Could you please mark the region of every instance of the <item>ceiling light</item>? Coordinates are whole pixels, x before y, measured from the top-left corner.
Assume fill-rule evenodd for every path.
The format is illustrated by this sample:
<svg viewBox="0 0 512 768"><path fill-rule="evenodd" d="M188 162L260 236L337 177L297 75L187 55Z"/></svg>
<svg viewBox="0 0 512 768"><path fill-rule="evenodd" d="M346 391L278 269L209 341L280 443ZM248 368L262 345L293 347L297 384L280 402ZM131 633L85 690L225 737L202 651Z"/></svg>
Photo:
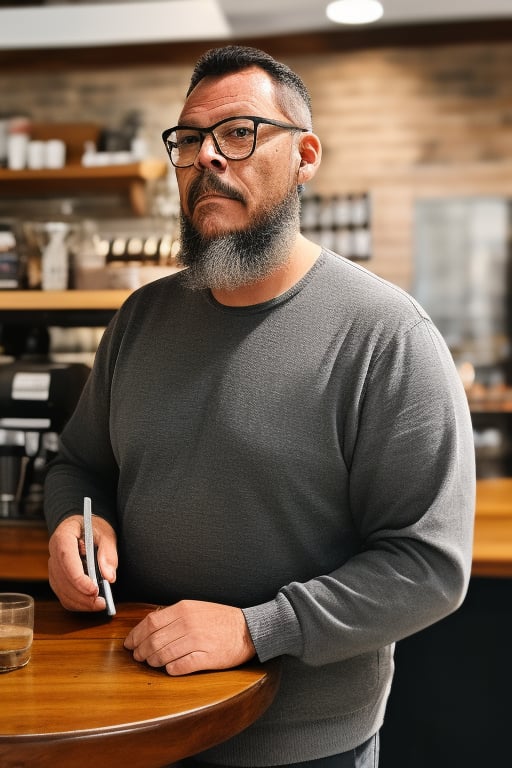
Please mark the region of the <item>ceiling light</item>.
<svg viewBox="0 0 512 768"><path fill-rule="evenodd" d="M374 22L380 18L383 14L383 8L381 3L377 0L337 0L334 2L329 3L326 9L326 15L332 21L343 24L362 24Z"/></svg>

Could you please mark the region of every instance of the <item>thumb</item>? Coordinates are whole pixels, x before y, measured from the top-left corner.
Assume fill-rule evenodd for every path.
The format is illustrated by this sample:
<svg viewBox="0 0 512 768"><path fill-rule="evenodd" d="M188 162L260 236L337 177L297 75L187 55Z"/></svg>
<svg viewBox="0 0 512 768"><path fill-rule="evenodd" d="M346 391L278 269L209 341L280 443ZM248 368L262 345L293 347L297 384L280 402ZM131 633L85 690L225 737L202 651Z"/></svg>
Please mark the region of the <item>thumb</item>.
<svg viewBox="0 0 512 768"><path fill-rule="evenodd" d="M102 520L101 529L99 525L96 530L97 552L97 559L99 568L103 578L112 583L116 581L116 573L118 565L118 558L116 540L116 536L113 529L107 522Z"/></svg>
<svg viewBox="0 0 512 768"><path fill-rule="evenodd" d="M104 543L98 547L97 556L98 564L102 577L111 583L115 583L118 563L117 550L115 544L109 543Z"/></svg>

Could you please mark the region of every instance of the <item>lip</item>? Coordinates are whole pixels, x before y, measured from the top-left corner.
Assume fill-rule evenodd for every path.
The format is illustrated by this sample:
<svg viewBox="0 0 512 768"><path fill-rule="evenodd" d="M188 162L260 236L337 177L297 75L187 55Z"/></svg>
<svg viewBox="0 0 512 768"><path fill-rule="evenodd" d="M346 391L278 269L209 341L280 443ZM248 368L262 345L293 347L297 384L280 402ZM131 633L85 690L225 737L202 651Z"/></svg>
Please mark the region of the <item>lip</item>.
<svg viewBox="0 0 512 768"><path fill-rule="evenodd" d="M203 175L192 181L191 185L188 191L187 198L189 210L193 211L199 204L222 204L223 200L239 202L243 205L245 200L240 192L235 188L219 179L211 172L205 172Z"/></svg>
<svg viewBox="0 0 512 768"><path fill-rule="evenodd" d="M221 200L225 200L238 202L233 197L216 192L211 191L203 194L199 196L195 202L194 207L196 207L203 202L207 202Z"/></svg>

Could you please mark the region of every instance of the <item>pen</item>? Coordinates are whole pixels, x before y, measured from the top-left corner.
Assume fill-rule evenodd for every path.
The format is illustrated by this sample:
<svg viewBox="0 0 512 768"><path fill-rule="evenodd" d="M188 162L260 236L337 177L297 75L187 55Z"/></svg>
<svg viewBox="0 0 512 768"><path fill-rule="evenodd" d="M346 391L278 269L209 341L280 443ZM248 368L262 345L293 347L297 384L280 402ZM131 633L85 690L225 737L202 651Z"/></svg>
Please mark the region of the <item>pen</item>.
<svg viewBox="0 0 512 768"><path fill-rule="evenodd" d="M100 594L105 600L106 604L106 611L109 616L114 616L116 612L115 606L112 595L110 583L103 578L97 561L96 550L94 545L92 523L92 505L90 497L84 497L83 504L84 532L87 572L92 581L99 586Z"/></svg>

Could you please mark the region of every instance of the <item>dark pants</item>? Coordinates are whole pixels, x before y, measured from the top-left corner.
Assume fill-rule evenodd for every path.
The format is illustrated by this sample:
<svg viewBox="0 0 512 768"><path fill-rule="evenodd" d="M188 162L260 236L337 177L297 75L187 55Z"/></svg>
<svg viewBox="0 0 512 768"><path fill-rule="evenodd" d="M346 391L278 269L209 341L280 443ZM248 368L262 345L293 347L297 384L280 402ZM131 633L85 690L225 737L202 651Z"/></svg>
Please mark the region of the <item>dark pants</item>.
<svg viewBox="0 0 512 768"><path fill-rule="evenodd" d="M377 733L362 745L350 751L315 760L289 764L285 766L274 766L274 768L378 768L379 756L379 734ZM221 766L213 766L213 764L204 763L193 758L189 758L173 765L172 768L224 768Z"/></svg>

